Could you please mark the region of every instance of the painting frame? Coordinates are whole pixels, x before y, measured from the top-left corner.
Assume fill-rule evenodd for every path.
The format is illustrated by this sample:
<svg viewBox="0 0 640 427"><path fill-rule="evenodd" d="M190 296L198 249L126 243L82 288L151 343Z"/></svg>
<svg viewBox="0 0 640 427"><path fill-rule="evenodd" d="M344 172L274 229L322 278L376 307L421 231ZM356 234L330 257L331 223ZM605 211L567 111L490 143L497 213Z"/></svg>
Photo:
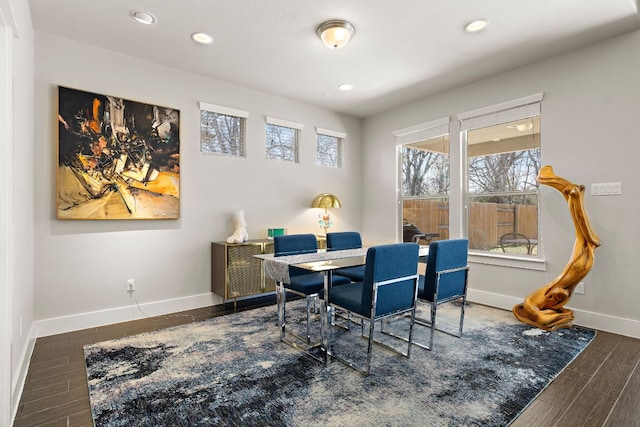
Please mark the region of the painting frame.
<svg viewBox="0 0 640 427"><path fill-rule="evenodd" d="M56 218L62 220L139 220L180 219L180 111L175 108L129 100L124 98L85 91L58 85L58 121L56 188Z"/></svg>

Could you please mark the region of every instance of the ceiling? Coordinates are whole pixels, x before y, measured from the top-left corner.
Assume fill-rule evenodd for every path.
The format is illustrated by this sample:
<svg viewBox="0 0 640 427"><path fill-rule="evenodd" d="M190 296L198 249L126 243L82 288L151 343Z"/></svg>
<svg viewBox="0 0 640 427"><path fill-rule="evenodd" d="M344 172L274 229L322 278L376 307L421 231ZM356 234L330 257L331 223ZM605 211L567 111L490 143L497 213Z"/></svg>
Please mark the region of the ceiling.
<svg viewBox="0 0 640 427"><path fill-rule="evenodd" d="M640 17L636 0L248 0L29 0L34 29L111 51L326 108L357 117L365 117L581 46L619 34L640 28ZM339 51L326 48L315 34L316 26L329 19L346 19L355 26L355 34L349 45ZM145 25L135 22L128 13L134 9L148 11L158 19L155 25ZM482 32L468 35L463 29L465 24L479 18L489 20L489 26ZM214 37L214 43L206 46L194 44L189 35L199 30ZM343 93L337 87L344 83L353 84L353 90Z"/></svg>

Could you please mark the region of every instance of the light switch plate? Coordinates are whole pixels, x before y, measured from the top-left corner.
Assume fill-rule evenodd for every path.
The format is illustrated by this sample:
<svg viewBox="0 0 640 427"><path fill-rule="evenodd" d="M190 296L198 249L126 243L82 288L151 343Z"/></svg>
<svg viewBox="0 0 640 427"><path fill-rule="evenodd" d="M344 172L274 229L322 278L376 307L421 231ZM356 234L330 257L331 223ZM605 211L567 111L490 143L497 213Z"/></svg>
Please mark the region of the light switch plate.
<svg viewBox="0 0 640 427"><path fill-rule="evenodd" d="M621 195L621 182L613 182L609 183L595 183L591 184L591 195L594 196L617 195Z"/></svg>

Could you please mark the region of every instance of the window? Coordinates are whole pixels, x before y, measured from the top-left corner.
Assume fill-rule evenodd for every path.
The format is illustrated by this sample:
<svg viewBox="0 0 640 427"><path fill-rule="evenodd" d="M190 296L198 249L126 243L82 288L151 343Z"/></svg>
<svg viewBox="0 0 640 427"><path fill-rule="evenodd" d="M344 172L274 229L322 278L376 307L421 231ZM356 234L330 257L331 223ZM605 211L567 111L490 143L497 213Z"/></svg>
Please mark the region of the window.
<svg viewBox="0 0 640 427"><path fill-rule="evenodd" d="M512 105L508 108L466 113L461 121L462 140L466 148L466 181L468 201L467 215L470 249L498 253L520 255L538 255L538 197L539 185L536 180L540 167L540 105L541 95L521 100L522 105Z"/></svg>
<svg viewBox="0 0 640 427"><path fill-rule="evenodd" d="M316 128L317 138L316 165L338 168L342 167L343 145L343 141L347 134L320 128Z"/></svg>
<svg viewBox="0 0 640 427"><path fill-rule="evenodd" d="M200 148L202 152L239 157L245 157L246 123L248 112L200 102L200 119L201 123L200 142Z"/></svg>
<svg viewBox="0 0 640 427"><path fill-rule="evenodd" d="M278 160L298 163L299 132L303 127L303 125L283 120L267 117L266 120L266 158L269 160Z"/></svg>
<svg viewBox="0 0 640 427"><path fill-rule="evenodd" d="M394 132L399 151L400 167L400 191L403 241L416 241L429 244L432 240L449 239L449 206L450 184L449 118L412 127Z"/></svg>

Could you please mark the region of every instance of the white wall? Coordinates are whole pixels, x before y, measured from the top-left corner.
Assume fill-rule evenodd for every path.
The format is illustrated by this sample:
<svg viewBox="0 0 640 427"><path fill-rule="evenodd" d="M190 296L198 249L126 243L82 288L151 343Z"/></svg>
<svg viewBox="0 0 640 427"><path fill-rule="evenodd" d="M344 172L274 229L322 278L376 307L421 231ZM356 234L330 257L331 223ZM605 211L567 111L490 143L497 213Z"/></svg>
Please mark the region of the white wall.
<svg viewBox="0 0 640 427"><path fill-rule="evenodd" d="M126 309L131 303L125 285L127 278L137 279L136 294L139 304L157 303L144 308L148 314L221 302L210 293L210 242L223 240L231 234L230 212L244 208L251 238L265 238L267 227L283 226L290 232L321 232L317 225L317 211L309 208L314 195L331 191L343 201L343 208L333 211L336 230L361 230L361 121L308 105L153 64L42 33L36 33L35 120L36 124L35 193L36 296L35 307L40 335L126 319L140 314L136 310ZM57 85L177 108L181 114L181 216L179 220L147 221L61 221L55 219L56 144L57 138ZM199 151L199 101L245 110L250 114L247 124L247 157L243 159L204 154ZM265 115L304 124L299 165L265 160ZM343 169L323 168L315 166L315 126L346 132Z"/></svg>
<svg viewBox="0 0 640 427"><path fill-rule="evenodd" d="M3 344L0 348L0 424L5 425L9 424L11 409L11 382L12 366L11 361L12 345L11 334L12 314L10 302L10 285L9 278L10 262L9 257L10 249L10 207L8 203L0 205L0 326L0 340ZM2 16L7 12L0 8L0 52L0 81L2 97L0 99L0 200L8 200L11 193L10 176L11 130L11 99L8 95L11 91L11 62L10 58L12 31L11 27L6 26Z"/></svg>
<svg viewBox="0 0 640 427"><path fill-rule="evenodd" d="M596 250L595 265L586 280L585 295L574 295L568 305L576 311L576 323L640 338L640 289L637 276L637 252L640 246L637 217L640 206L640 187L638 181L640 154L637 125L640 114L640 57L636 54L640 46L640 32L636 31L499 75L366 119L363 126L364 213L362 231L373 239L383 241L396 238L396 224L388 219L397 217L395 144L391 131L448 116L455 118L456 114L541 92L545 94L542 104L542 162L553 166L556 173L575 183L585 184L589 191L591 183L622 182L622 196L592 197L588 191L584 204L593 228L604 244ZM487 303L508 308L556 277L569 260L575 236L565 199L555 190L543 186L541 197L541 233L546 272L473 264L470 278L470 296Z"/></svg>
<svg viewBox="0 0 640 427"><path fill-rule="evenodd" d="M33 222L33 171L32 167L34 152L33 83L34 55L32 26L27 2L9 1L0 2L0 25L4 21L2 46L0 53L2 68L0 75L2 105L0 112L1 141L2 145L0 171L2 210L1 214L2 242L0 269L2 273L0 288L2 332L0 339L2 343L1 393L2 405L0 412L0 424L7 422L6 408L15 413L34 340L32 329L34 319L33 308L34 271ZM9 376L5 377L5 368L9 365Z"/></svg>

